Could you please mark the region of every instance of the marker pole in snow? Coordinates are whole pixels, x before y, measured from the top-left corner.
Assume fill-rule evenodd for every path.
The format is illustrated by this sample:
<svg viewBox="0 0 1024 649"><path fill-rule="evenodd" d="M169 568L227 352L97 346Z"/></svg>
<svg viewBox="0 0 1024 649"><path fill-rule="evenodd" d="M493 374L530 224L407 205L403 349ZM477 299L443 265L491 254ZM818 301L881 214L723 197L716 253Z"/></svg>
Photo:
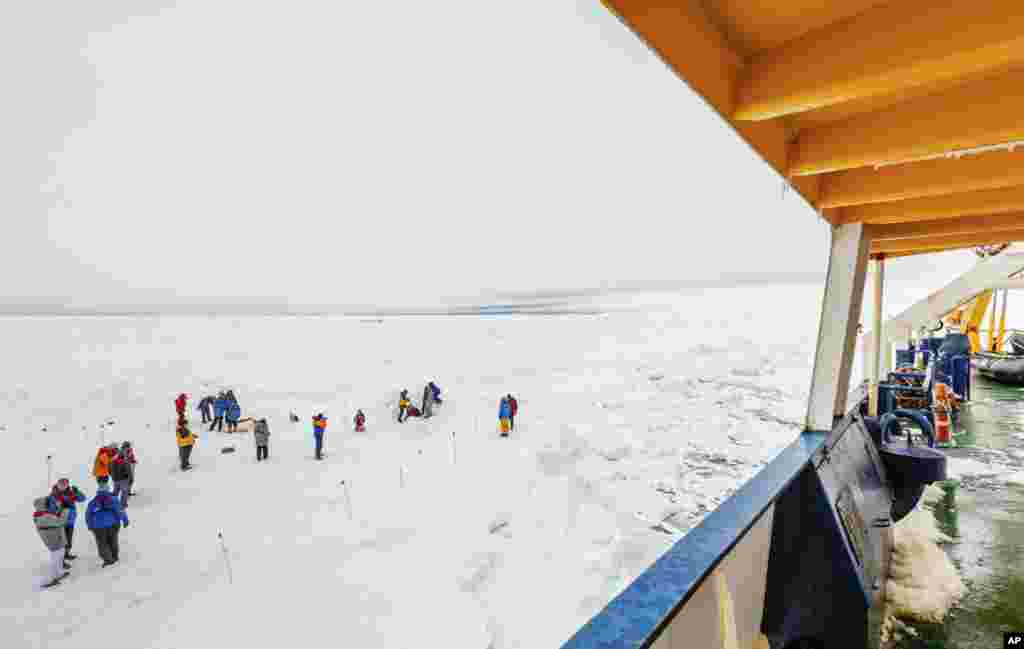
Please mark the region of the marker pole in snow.
<svg viewBox="0 0 1024 649"><path fill-rule="evenodd" d="M344 492L344 496L346 505L346 509L349 520L352 520L353 516L351 500L349 488L349 484L344 480L339 483L342 488Z"/></svg>
<svg viewBox="0 0 1024 649"><path fill-rule="evenodd" d="M218 533L218 538L220 542L222 553L225 561L229 582L229 584L233 584L233 575L228 551L222 533Z"/></svg>
<svg viewBox="0 0 1024 649"><path fill-rule="evenodd" d="M47 485L52 485L52 455L46 455L47 471Z"/></svg>
<svg viewBox="0 0 1024 649"><path fill-rule="evenodd" d="M400 488L404 489L405 485L405 467L402 465L400 465L399 470L399 478Z"/></svg>
<svg viewBox="0 0 1024 649"><path fill-rule="evenodd" d="M457 462L456 441L455 436L455 432L452 430L451 437L452 453L452 457L453 465L458 463Z"/></svg>

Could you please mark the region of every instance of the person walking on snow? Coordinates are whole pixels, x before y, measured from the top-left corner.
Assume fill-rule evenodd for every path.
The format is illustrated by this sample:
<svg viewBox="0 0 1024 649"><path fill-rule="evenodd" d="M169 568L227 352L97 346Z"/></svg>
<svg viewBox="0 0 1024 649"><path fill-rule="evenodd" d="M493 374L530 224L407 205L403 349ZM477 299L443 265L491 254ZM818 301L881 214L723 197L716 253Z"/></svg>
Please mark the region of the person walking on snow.
<svg viewBox="0 0 1024 649"><path fill-rule="evenodd" d="M129 496L131 473L131 467L126 456L123 451L116 454L111 465L111 477L114 483L113 495L119 497L123 507L127 507Z"/></svg>
<svg viewBox="0 0 1024 649"><path fill-rule="evenodd" d="M45 496L34 500L35 511L33 516L36 529L49 553L49 565L48 580L43 584L44 588L55 586L65 577L70 574L64 570L69 566L64 559L66 551L66 532L67 522L70 516L70 510L62 509L58 512L51 497Z"/></svg>
<svg viewBox="0 0 1024 649"><path fill-rule="evenodd" d="M356 414L354 418L355 432L365 432L365 416L362 410L358 409Z"/></svg>
<svg viewBox="0 0 1024 649"><path fill-rule="evenodd" d="M191 469L190 457L196 438L190 430L184 417L180 417L176 429L176 438L179 449L179 455L182 472Z"/></svg>
<svg viewBox="0 0 1024 649"><path fill-rule="evenodd" d="M185 414L187 405L187 395L183 393L178 395L175 401L175 406L177 416L182 416Z"/></svg>
<svg viewBox="0 0 1024 649"><path fill-rule="evenodd" d="M96 539L99 554L103 561L103 568L119 562L119 533L121 525L129 527L129 520L122 508L119 499L104 487L99 490L96 495L88 505L86 512L86 522L88 527L93 533Z"/></svg>
<svg viewBox="0 0 1024 649"><path fill-rule="evenodd" d="M94 463L93 474L96 478L98 485L101 486L108 483L110 479L110 466L112 459L112 450L109 445L101 447L98 451Z"/></svg>
<svg viewBox="0 0 1024 649"><path fill-rule="evenodd" d="M322 456L323 438L327 423L327 418L321 413L319 413L313 417L313 422L315 445L315 459L322 460Z"/></svg>
<svg viewBox="0 0 1024 649"><path fill-rule="evenodd" d="M212 408L214 400L212 396L208 395L203 397L199 403L197 409L200 411L202 419L201 423L205 424L212 421Z"/></svg>
<svg viewBox="0 0 1024 649"><path fill-rule="evenodd" d="M510 394L506 396L509 406L509 418L510 430L514 432L514 420L517 413L518 407L518 403L514 396Z"/></svg>
<svg viewBox="0 0 1024 649"><path fill-rule="evenodd" d="M220 392L214 401L214 418L209 428L210 433L216 427L219 433L223 429L224 415L227 409L228 402L223 392Z"/></svg>
<svg viewBox="0 0 1024 649"><path fill-rule="evenodd" d="M510 405L508 400L506 397L502 397L500 402L499 411L499 422L501 434L501 437L508 437L510 429L510 423L509 419L510 415Z"/></svg>
<svg viewBox="0 0 1024 649"><path fill-rule="evenodd" d="M406 412L410 405L410 401L408 397L408 390L403 389L400 394L399 405L398 422L402 423L406 417Z"/></svg>
<svg viewBox="0 0 1024 649"><path fill-rule="evenodd" d="M270 433L268 424L266 418L262 418L256 422L254 429L254 438L256 446L257 456L257 462L268 459L268 444Z"/></svg>
<svg viewBox="0 0 1024 649"><path fill-rule="evenodd" d="M64 561L71 561L77 558L71 551L73 543L74 530L77 517L77 503L85 502L87 497L83 492L69 482L66 478L62 478L52 487L51 497L55 502L57 511L62 509L68 511L68 516L65 526L65 544Z"/></svg>

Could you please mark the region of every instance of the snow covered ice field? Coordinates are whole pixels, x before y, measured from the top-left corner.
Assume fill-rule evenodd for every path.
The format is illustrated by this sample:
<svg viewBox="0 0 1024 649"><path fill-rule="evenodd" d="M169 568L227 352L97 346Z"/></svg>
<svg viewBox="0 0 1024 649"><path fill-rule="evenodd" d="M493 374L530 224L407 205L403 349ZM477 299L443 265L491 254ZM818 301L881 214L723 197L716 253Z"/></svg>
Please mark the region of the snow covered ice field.
<svg viewBox="0 0 1024 649"><path fill-rule="evenodd" d="M0 425L9 461L0 476L4 552L0 556L0 647L88 647L112 642L135 648L296 646L325 640L344 647L494 649L556 647L676 540L798 434L810 373L821 293L820 286L761 287L624 298L602 315L414 317L373 319L326 317L5 318L0 343ZM141 462L118 566L102 570L80 506L72 576L56 589L40 590L47 555L31 522L32 499L47 492L47 454L53 454L53 478L67 476L92 496L96 485L89 473L98 442L131 439ZM256 464L252 436L202 432L197 411L190 416L200 437L189 473L178 472L172 401L180 390L197 397L225 386L236 390L245 416L267 416L272 431L269 463ZM432 419L398 424L394 418L398 390L408 388L416 403L427 380L439 382L445 402ZM498 397L510 391L521 401L515 432L507 441L496 437ZM311 414L327 413L326 461L312 461ZM367 433L352 433L352 415L360 406L368 416ZM230 581L217 533L224 533L232 572Z"/></svg>

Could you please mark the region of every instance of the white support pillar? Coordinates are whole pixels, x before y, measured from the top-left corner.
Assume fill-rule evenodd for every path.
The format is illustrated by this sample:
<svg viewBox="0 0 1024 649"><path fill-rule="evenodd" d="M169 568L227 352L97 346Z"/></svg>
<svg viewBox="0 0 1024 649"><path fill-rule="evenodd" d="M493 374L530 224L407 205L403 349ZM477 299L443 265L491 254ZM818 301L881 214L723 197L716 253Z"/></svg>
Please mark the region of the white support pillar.
<svg viewBox="0 0 1024 649"><path fill-rule="evenodd" d="M806 428L810 430L831 430L835 416L844 416L856 341L856 331L861 311L869 245L863 223L835 226L832 231L831 249L814 365L809 395Z"/></svg>
<svg viewBox="0 0 1024 649"><path fill-rule="evenodd" d="M1007 310L1008 295L1009 289L1003 289L1002 294L1001 313L998 325L1000 334L1005 334L1003 327L1005 326ZM997 349L1002 352L1002 345L1004 341L1000 338L997 343Z"/></svg>
<svg viewBox="0 0 1024 649"><path fill-rule="evenodd" d="M878 417L878 386L880 379L880 372L882 355L885 351L884 346L884 337L876 334L871 337L871 342L869 378L869 416ZM873 319L872 332L882 332L883 292L885 264L883 257L873 263L874 276L873 289Z"/></svg>
<svg viewBox="0 0 1024 649"><path fill-rule="evenodd" d="M994 343L996 336L998 301L1000 290L993 290L992 295L991 308L989 320L989 330L986 342L986 349L983 351L993 352L995 347Z"/></svg>

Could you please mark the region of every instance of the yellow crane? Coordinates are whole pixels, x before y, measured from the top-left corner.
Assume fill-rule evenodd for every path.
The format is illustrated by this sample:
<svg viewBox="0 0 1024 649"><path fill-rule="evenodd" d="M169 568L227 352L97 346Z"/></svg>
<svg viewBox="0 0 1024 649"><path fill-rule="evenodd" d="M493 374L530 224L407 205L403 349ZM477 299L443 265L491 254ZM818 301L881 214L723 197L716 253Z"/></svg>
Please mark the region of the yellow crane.
<svg viewBox="0 0 1024 649"><path fill-rule="evenodd" d="M972 352L982 351L982 347L979 332L982 321L992 299L993 294L993 290L988 290L977 296L967 311L967 317L964 330L968 337Z"/></svg>

